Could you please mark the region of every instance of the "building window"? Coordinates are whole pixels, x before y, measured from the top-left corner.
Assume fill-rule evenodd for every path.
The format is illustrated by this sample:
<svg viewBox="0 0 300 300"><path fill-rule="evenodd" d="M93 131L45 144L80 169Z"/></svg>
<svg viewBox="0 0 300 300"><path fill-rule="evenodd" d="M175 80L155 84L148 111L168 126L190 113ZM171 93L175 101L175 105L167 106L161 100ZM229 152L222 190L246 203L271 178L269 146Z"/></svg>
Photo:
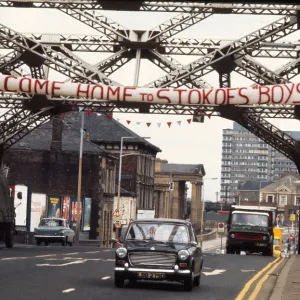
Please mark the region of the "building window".
<svg viewBox="0 0 300 300"><path fill-rule="evenodd" d="M300 206L300 197L298 196L296 196L295 199L295 204L293 205L297 206Z"/></svg>
<svg viewBox="0 0 300 300"><path fill-rule="evenodd" d="M273 203L274 201L274 195L267 195L266 202L269 203Z"/></svg>
<svg viewBox="0 0 300 300"><path fill-rule="evenodd" d="M279 206L283 206L287 205L287 195L280 195L279 202Z"/></svg>

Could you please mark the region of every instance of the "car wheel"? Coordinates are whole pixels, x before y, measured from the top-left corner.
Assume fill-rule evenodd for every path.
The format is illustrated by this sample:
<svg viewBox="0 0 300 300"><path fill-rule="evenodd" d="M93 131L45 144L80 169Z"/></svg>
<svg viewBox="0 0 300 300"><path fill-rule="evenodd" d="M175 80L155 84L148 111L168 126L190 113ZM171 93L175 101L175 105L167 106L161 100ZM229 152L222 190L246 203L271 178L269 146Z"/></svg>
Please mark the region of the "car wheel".
<svg viewBox="0 0 300 300"><path fill-rule="evenodd" d="M66 246L68 244L67 237L62 241L62 246Z"/></svg>
<svg viewBox="0 0 300 300"><path fill-rule="evenodd" d="M226 254L234 254L234 252L232 248L233 247L227 246L226 249Z"/></svg>
<svg viewBox="0 0 300 300"><path fill-rule="evenodd" d="M70 247L71 245L72 247L75 242L75 236L74 236L72 241L70 242L69 243Z"/></svg>
<svg viewBox="0 0 300 300"><path fill-rule="evenodd" d="M7 248L13 248L14 244L14 231L12 227L8 228L8 229L6 233L5 240L6 249Z"/></svg>
<svg viewBox="0 0 300 300"><path fill-rule="evenodd" d="M184 289L187 291L192 291L194 283L194 272L191 272L190 276L187 277L184 281Z"/></svg>
<svg viewBox="0 0 300 300"><path fill-rule="evenodd" d="M36 239L36 243L38 247L39 246L41 245L41 240L40 239Z"/></svg>
<svg viewBox="0 0 300 300"><path fill-rule="evenodd" d="M116 287L121 288L124 286L124 281L125 281L124 277L120 274L115 273L114 278L114 282Z"/></svg>
<svg viewBox="0 0 300 300"><path fill-rule="evenodd" d="M202 266L203 266L201 263L200 272L199 270L199 275L194 278L194 285L196 286L200 286L201 277L202 271Z"/></svg>
<svg viewBox="0 0 300 300"><path fill-rule="evenodd" d="M45 241L44 244L46 246L50 245L49 244L49 242Z"/></svg>

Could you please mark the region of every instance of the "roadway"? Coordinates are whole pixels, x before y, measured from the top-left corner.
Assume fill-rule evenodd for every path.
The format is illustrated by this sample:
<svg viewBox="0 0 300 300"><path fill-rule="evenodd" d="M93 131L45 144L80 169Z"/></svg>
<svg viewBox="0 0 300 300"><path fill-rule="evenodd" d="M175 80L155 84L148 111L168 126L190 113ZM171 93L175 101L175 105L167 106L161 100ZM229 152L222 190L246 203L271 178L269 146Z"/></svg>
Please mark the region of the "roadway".
<svg viewBox="0 0 300 300"><path fill-rule="evenodd" d="M0 282L1 300L27 300L68 299L79 300L86 299L90 300L97 299L106 300L116 299L129 300L143 298L143 300L150 299L175 299L214 300L233 300L253 276L271 262L275 258L251 255L222 255L214 254L215 250L208 250L206 253L200 288L196 288L191 292L185 292L180 284L174 283L138 283L134 286L127 285L122 289L115 288L113 280L114 254L114 249L100 249L95 247L27 246L21 245L11 249L7 249L0 245Z"/></svg>

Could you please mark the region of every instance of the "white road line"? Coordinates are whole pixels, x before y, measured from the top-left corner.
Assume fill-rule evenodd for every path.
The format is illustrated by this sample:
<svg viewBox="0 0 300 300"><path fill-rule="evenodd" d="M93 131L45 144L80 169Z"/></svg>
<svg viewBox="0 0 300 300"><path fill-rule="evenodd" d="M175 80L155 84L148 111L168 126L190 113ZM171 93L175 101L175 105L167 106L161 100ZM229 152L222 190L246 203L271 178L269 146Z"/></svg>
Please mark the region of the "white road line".
<svg viewBox="0 0 300 300"><path fill-rule="evenodd" d="M36 264L36 266L41 267L45 266L58 267L66 266L74 264L79 264L87 262L84 260L81 261L77 261L69 262L68 263L55 265L56 264Z"/></svg>
<svg viewBox="0 0 300 300"><path fill-rule="evenodd" d="M100 279L105 280L106 280L110 278L111 278L111 276L107 276Z"/></svg>
<svg viewBox="0 0 300 300"><path fill-rule="evenodd" d="M47 257L56 256L56 254L51 254L47 255L40 255L34 257L39 258Z"/></svg>
<svg viewBox="0 0 300 300"><path fill-rule="evenodd" d="M31 257L10 257L8 258L1 258L1 260L12 260L23 259L27 259Z"/></svg>
<svg viewBox="0 0 300 300"><path fill-rule="evenodd" d="M76 290L73 288L68 288L70 289L63 290L62 293L68 293Z"/></svg>
<svg viewBox="0 0 300 300"><path fill-rule="evenodd" d="M71 253L61 254L64 255L78 255L80 253L78 252L76 253Z"/></svg>
<svg viewBox="0 0 300 300"><path fill-rule="evenodd" d="M85 254L89 254L100 253L102 251L93 251L89 252L84 252Z"/></svg>
<svg viewBox="0 0 300 300"><path fill-rule="evenodd" d="M103 250L103 252L114 251L114 249L110 249L108 250Z"/></svg>

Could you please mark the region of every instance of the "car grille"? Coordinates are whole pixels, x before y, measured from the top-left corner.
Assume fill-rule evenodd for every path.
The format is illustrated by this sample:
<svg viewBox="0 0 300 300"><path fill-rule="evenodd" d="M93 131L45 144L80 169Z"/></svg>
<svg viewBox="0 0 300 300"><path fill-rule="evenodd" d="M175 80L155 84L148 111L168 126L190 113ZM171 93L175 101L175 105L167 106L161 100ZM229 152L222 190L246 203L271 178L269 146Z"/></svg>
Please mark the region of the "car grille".
<svg viewBox="0 0 300 300"><path fill-rule="evenodd" d="M60 234L57 232L39 232L36 234L40 235L47 236L57 236Z"/></svg>
<svg viewBox="0 0 300 300"><path fill-rule="evenodd" d="M135 267L140 266L147 266L168 267L172 267L175 265L176 259L176 254L165 253L157 252L138 252L134 253L129 253L129 258L131 265Z"/></svg>
<svg viewBox="0 0 300 300"><path fill-rule="evenodd" d="M235 239L248 240L262 240L263 238L264 237L260 234L243 233L236 233L235 235Z"/></svg>

